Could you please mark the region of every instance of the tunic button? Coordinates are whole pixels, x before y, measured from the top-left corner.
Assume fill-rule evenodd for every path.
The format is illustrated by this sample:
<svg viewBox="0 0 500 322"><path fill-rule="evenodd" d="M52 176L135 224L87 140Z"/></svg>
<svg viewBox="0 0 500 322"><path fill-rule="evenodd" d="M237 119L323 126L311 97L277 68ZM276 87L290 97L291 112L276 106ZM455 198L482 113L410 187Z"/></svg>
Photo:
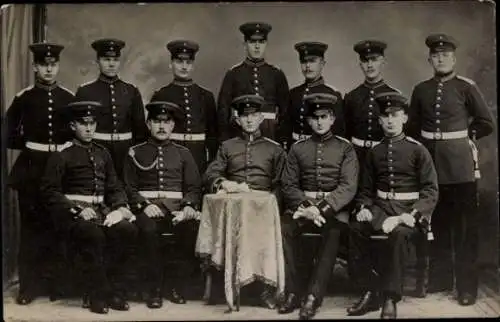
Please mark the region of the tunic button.
<svg viewBox="0 0 500 322"><path fill-rule="evenodd" d="M367 135L368 139L371 139L371 133L368 133Z"/></svg>
<svg viewBox="0 0 500 322"><path fill-rule="evenodd" d="M388 147L391 148L392 148L392 144L389 144Z"/></svg>
<svg viewBox="0 0 500 322"><path fill-rule="evenodd" d="M300 115L300 119L303 119L304 118L303 115Z"/></svg>
<svg viewBox="0 0 500 322"><path fill-rule="evenodd" d="M52 141L52 138L49 138L49 143L53 142Z"/></svg>
<svg viewBox="0 0 500 322"><path fill-rule="evenodd" d="M48 111L52 111L53 110L52 107L48 107Z"/></svg>
<svg viewBox="0 0 500 322"><path fill-rule="evenodd" d="M300 125L302 128L304 124L303 123L302 121L300 124Z"/></svg>
<svg viewBox="0 0 500 322"><path fill-rule="evenodd" d="M436 108L440 108L440 104L436 104Z"/></svg>
<svg viewBox="0 0 500 322"><path fill-rule="evenodd" d="M255 72L259 71L258 70L255 66L253 70L255 71L253 72ZM255 75L257 75L256 73Z"/></svg>
<svg viewBox="0 0 500 322"><path fill-rule="evenodd" d="M254 82L256 84L260 83L259 82L258 79L255 79Z"/></svg>
<svg viewBox="0 0 500 322"><path fill-rule="evenodd" d="M161 156L163 154L162 150L161 150L158 152Z"/></svg>
<svg viewBox="0 0 500 322"><path fill-rule="evenodd" d="M394 177L394 173L390 173L390 177Z"/></svg>
<svg viewBox="0 0 500 322"><path fill-rule="evenodd" d="M185 103L188 104L189 102L188 98L187 100L186 98Z"/></svg>
<svg viewBox="0 0 500 322"><path fill-rule="evenodd" d="M189 120L188 119L187 124L191 124L191 121Z"/></svg>
<svg viewBox="0 0 500 322"><path fill-rule="evenodd" d="M391 180L390 183L391 186L394 185L394 181Z"/></svg>
<svg viewBox="0 0 500 322"><path fill-rule="evenodd" d="M370 116L374 115L373 114L372 111L369 111L368 114Z"/></svg>
<svg viewBox="0 0 500 322"><path fill-rule="evenodd" d="M391 165L389 168L389 171L393 171L393 167Z"/></svg>
<svg viewBox="0 0 500 322"><path fill-rule="evenodd" d="M437 110L436 115L439 116L440 114L439 110L438 112Z"/></svg>
<svg viewBox="0 0 500 322"><path fill-rule="evenodd" d="M48 96L52 96L52 94L49 90L48 95Z"/></svg>
<svg viewBox="0 0 500 322"><path fill-rule="evenodd" d="M114 109L118 108L114 105L111 107Z"/></svg>
<svg viewBox="0 0 500 322"><path fill-rule="evenodd" d="M441 87L443 86L443 83L438 83L438 86Z"/></svg>
<svg viewBox="0 0 500 322"><path fill-rule="evenodd" d="M322 153L322 150L318 150L317 153L320 154Z"/></svg>
<svg viewBox="0 0 500 322"><path fill-rule="evenodd" d="M304 108L302 106L300 109L301 112L304 112Z"/></svg>
<svg viewBox="0 0 500 322"><path fill-rule="evenodd" d="M255 90L258 91L260 89L257 87L255 87Z"/></svg>
<svg viewBox="0 0 500 322"><path fill-rule="evenodd" d="M165 164L161 163L158 165L162 168L165 166L163 165Z"/></svg>
<svg viewBox="0 0 500 322"><path fill-rule="evenodd" d="M368 123L372 123L372 119L368 119Z"/></svg>
<svg viewBox="0 0 500 322"><path fill-rule="evenodd" d="M117 133L117 130L115 129L112 130L114 131L112 132Z"/></svg>
<svg viewBox="0 0 500 322"><path fill-rule="evenodd" d="M52 125L52 123L48 123L48 126L51 127Z"/></svg>
<svg viewBox="0 0 500 322"><path fill-rule="evenodd" d="M438 93L442 93L442 90L440 89L437 90Z"/></svg>
<svg viewBox="0 0 500 322"><path fill-rule="evenodd" d="M189 118L190 116L191 118L191 114L190 114L185 115Z"/></svg>
<svg viewBox="0 0 500 322"><path fill-rule="evenodd" d="M388 161L389 163L393 162L393 159L388 159Z"/></svg>
<svg viewBox="0 0 500 322"><path fill-rule="evenodd" d="M370 125L368 128L368 131L371 131L372 127Z"/></svg>
<svg viewBox="0 0 500 322"><path fill-rule="evenodd" d="M440 120L438 120L440 119L436 120L436 124L440 124Z"/></svg>
<svg viewBox="0 0 500 322"><path fill-rule="evenodd" d="M161 157L159 157L159 161L162 162L163 160L163 158Z"/></svg>
<svg viewBox="0 0 500 322"><path fill-rule="evenodd" d="M163 182L163 178L159 178L159 181L162 182Z"/></svg>
<svg viewBox="0 0 500 322"><path fill-rule="evenodd" d="M49 134L50 136L53 135L53 131L49 131Z"/></svg>
<svg viewBox="0 0 500 322"><path fill-rule="evenodd" d="M184 92L184 96L187 97L188 95L188 93L186 92Z"/></svg>
<svg viewBox="0 0 500 322"><path fill-rule="evenodd" d="M374 101L374 98L372 97L370 97L370 101Z"/></svg>
<svg viewBox="0 0 500 322"><path fill-rule="evenodd" d="M317 159L318 163L319 162L323 160L320 158Z"/></svg>
<svg viewBox="0 0 500 322"><path fill-rule="evenodd" d="M164 187L161 183L159 186L159 187L161 191Z"/></svg>
<svg viewBox="0 0 500 322"><path fill-rule="evenodd" d="M309 92L309 88L306 88L305 91L308 92Z"/></svg>
<svg viewBox="0 0 500 322"><path fill-rule="evenodd" d="M52 115L49 114L48 117L50 120L52 117Z"/></svg>
<svg viewBox="0 0 500 322"><path fill-rule="evenodd" d="M115 93L112 89L111 91L111 95L113 95Z"/></svg>
<svg viewBox="0 0 500 322"><path fill-rule="evenodd" d="M436 98L439 102L441 99L441 97L439 96Z"/></svg>
<svg viewBox="0 0 500 322"><path fill-rule="evenodd" d="M118 115L115 113L113 113L113 117L116 117Z"/></svg>
<svg viewBox="0 0 500 322"><path fill-rule="evenodd" d="M183 87L183 89L186 93L187 91L187 87Z"/></svg>
<svg viewBox="0 0 500 322"><path fill-rule="evenodd" d="M53 100L51 99L48 100L49 103L53 103Z"/></svg>
<svg viewBox="0 0 500 322"><path fill-rule="evenodd" d="M111 89L115 87L114 86L113 84L110 84L110 87Z"/></svg>
<svg viewBox="0 0 500 322"><path fill-rule="evenodd" d="M370 103L368 107L370 108L373 108L373 105L371 104Z"/></svg>

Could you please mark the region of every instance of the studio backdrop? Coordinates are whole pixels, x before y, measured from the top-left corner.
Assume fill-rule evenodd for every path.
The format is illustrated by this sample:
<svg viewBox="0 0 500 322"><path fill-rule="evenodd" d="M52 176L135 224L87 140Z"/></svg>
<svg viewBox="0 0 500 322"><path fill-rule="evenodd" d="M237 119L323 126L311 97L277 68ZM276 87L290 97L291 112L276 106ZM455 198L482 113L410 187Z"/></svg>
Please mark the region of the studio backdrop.
<svg viewBox="0 0 500 322"><path fill-rule="evenodd" d="M326 82L345 93L355 87L364 79L358 65L358 58L352 48L355 42L368 38L378 38L388 43L385 79L409 97L415 84L432 76L432 70L427 61L428 49L424 43L425 37L432 32L450 33L461 42L457 54L459 74L475 80L482 91L496 119L497 108L496 83L495 9L493 4L475 1L445 1L441 2L394 1L386 2L263 3L168 3L142 4L47 4L47 40L60 43L66 47L62 53L60 82L71 90L76 90L78 84L93 80L96 76L95 53L89 45L93 40L103 37L115 37L125 40L121 78L138 86L146 103L154 91L168 83L173 78L168 66L170 56L165 46L168 41L179 38L194 40L200 44L200 50L196 57L194 78L198 83L214 92L217 96L225 72L244 58L243 39L237 27L246 21L264 21L272 24L267 51L267 59L285 72L291 87L302 82L297 53L293 47L296 42L307 40L323 41L330 46L326 54L327 64L324 73ZM481 226L480 263L498 264L497 157L497 132L480 142L480 155L482 178L479 183L481 208L478 218Z"/></svg>

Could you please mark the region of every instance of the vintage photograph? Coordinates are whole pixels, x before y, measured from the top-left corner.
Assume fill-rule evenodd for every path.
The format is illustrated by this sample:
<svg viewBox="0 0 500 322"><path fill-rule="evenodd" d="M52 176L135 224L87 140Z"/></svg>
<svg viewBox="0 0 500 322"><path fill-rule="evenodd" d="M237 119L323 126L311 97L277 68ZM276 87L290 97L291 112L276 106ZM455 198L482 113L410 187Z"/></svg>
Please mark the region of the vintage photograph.
<svg viewBox="0 0 500 322"><path fill-rule="evenodd" d="M500 240L498 160L496 7L493 1L377 1L257 2L211 2L37 3L0 6L2 141L2 230L3 320L8 321L150 321L479 318L500 316Z"/></svg>

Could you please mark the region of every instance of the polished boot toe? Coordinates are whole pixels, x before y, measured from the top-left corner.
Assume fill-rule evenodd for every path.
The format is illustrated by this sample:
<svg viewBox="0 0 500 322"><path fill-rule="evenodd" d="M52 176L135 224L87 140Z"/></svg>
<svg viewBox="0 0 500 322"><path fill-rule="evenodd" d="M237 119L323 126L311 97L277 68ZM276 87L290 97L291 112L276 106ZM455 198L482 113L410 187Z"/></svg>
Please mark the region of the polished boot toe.
<svg viewBox="0 0 500 322"><path fill-rule="evenodd" d="M396 303L391 299L386 299L384 302L381 313L381 319L396 319L397 317L397 310Z"/></svg>
<svg viewBox="0 0 500 322"><path fill-rule="evenodd" d="M297 297L294 293L290 293L283 302L278 309L278 313L281 314L287 314L292 312L299 307L299 302Z"/></svg>
<svg viewBox="0 0 500 322"><path fill-rule="evenodd" d="M153 309L161 308L163 304L163 300L162 299L160 290L155 290L151 292L150 292L148 296L148 298L146 302L147 307Z"/></svg>
<svg viewBox="0 0 500 322"><path fill-rule="evenodd" d="M113 309L113 310L124 311L128 311L129 309L129 305L123 296L116 294L109 299L109 307Z"/></svg>
<svg viewBox="0 0 500 322"><path fill-rule="evenodd" d="M372 291L367 291L355 304L347 309L348 316L360 316L372 311L376 311L380 309L380 303L379 299L378 294Z"/></svg>
<svg viewBox="0 0 500 322"><path fill-rule="evenodd" d="M94 299L90 298L89 303L89 310L94 313L101 314L107 314L109 310L106 301L101 299Z"/></svg>
<svg viewBox="0 0 500 322"><path fill-rule="evenodd" d="M185 304L186 302L185 298L184 297L181 293L174 289L173 289L170 295L170 301L176 304Z"/></svg>
<svg viewBox="0 0 500 322"><path fill-rule="evenodd" d="M20 292L17 297L16 299L16 303L19 305L27 305L34 301L35 296L29 292Z"/></svg>
<svg viewBox="0 0 500 322"><path fill-rule="evenodd" d="M310 294L302 306L299 313L299 319L302 320L307 320L311 319L316 315L318 306L317 307L317 302L315 298L312 294Z"/></svg>
<svg viewBox="0 0 500 322"><path fill-rule="evenodd" d="M476 301L476 297L469 293L465 292L458 295L458 303L463 306L465 306L474 305Z"/></svg>

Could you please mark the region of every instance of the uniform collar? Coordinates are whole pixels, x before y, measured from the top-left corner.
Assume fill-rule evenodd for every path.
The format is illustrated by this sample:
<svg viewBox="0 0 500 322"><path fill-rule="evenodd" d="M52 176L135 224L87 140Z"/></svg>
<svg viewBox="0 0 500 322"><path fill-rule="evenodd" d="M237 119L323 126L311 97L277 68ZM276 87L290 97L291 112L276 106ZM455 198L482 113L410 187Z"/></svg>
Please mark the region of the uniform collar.
<svg viewBox="0 0 500 322"><path fill-rule="evenodd" d="M319 78L310 81L306 79L305 83L307 87L312 87L322 85L325 83L324 79L321 75Z"/></svg>
<svg viewBox="0 0 500 322"><path fill-rule="evenodd" d="M186 79L174 78L174 81L173 79L172 83L179 86L190 86L194 84L194 83L192 79Z"/></svg>
<svg viewBox="0 0 500 322"><path fill-rule="evenodd" d="M255 132L250 134L245 132L242 129L240 132L240 137L245 140L248 141L252 142L263 136L262 135L260 129Z"/></svg>
<svg viewBox="0 0 500 322"><path fill-rule="evenodd" d="M332 138L333 136L333 132L332 134L331 130L324 134L320 135L316 133L313 133L311 136L311 138L315 141L323 142L328 140Z"/></svg>
<svg viewBox="0 0 500 322"><path fill-rule="evenodd" d="M35 86L39 88L43 89L47 91L50 91L56 88L58 85L57 81L53 82L52 84L48 84L41 81L37 79L35 82Z"/></svg>
<svg viewBox="0 0 500 322"><path fill-rule="evenodd" d="M75 146L81 147L85 149L86 149L90 148L93 144L93 141L87 142L80 141L79 139L75 138L74 137L73 141L72 141Z"/></svg>
<svg viewBox="0 0 500 322"><path fill-rule="evenodd" d="M456 72L454 71L449 74L445 76L441 76L437 75L434 76L434 80L438 82L445 82L452 79L456 76Z"/></svg>
<svg viewBox="0 0 500 322"><path fill-rule="evenodd" d="M384 137L383 141L387 143L394 143L403 140L405 137L405 135L403 131L402 133L394 137Z"/></svg>
<svg viewBox="0 0 500 322"><path fill-rule="evenodd" d="M156 139L152 137L151 136L148 140L148 142L157 147L163 146L167 146L167 145L171 144L172 141L169 139L163 140L161 141Z"/></svg>
<svg viewBox="0 0 500 322"><path fill-rule="evenodd" d="M120 77L116 76L111 78L104 75L105 74L100 74L98 78L101 81L105 83L112 84L120 79L118 78Z"/></svg>
<svg viewBox="0 0 500 322"><path fill-rule="evenodd" d="M264 65L266 63L264 59L260 59L256 60L250 59L248 56L244 61L244 63L252 67L260 67Z"/></svg>
<svg viewBox="0 0 500 322"><path fill-rule="evenodd" d="M384 79L382 79L377 82L373 83L371 83L366 80L363 83L364 86L369 88L371 89L376 88L384 84L386 84L385 83Z"/></svg>

